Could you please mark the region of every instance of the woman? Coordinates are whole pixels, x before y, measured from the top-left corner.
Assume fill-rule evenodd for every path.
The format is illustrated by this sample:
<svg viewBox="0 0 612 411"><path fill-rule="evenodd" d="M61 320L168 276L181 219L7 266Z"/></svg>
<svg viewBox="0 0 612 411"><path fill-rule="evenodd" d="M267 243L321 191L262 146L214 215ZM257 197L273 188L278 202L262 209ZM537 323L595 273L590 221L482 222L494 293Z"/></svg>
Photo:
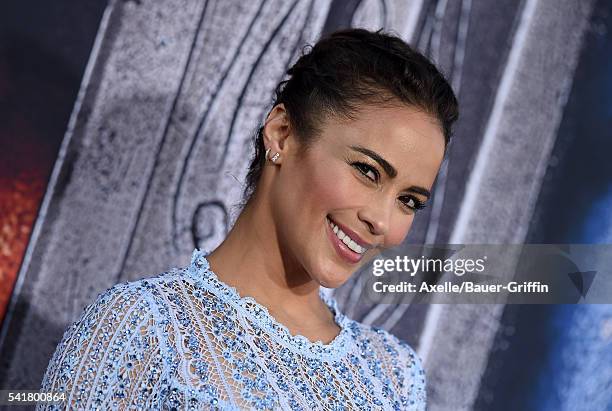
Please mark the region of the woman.
<svg viewBox="0 0 612 411"><path fill-rule="evenodd" d="M336 32L321 40L287 72L291 77L277 85L275 102L255 140L255 156L248 172L244 208L224 241L211 253L195 249L189 267L174 269L151 278L116 285L99 296L65 334L51 360L42 384L42 390L67 393L61 408L224 409L425 409L425 374L418 356L408 344L386 331L350 320L340 311L335 301L322 292L320 286L335 288L346 282L352 273L383 250L403 243L417 211L424 207L442 161L457 114L457 103L452 90L438 70L424 57L395 36L358 29Z"/></svg>

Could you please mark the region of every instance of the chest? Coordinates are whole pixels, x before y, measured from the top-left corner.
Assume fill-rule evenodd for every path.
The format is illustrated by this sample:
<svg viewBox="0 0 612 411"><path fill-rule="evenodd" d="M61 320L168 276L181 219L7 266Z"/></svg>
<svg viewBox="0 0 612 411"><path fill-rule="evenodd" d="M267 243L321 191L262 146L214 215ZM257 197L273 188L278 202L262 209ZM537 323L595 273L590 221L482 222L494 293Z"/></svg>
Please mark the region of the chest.
<svg viewBox="0 0 612 411"><path fill-rule="evenodd" d="M323 409L401 409L403 388L397 363L385 349L364 338L352 337L332 346L310 342L304 338L294 338L288 330L268 329L236 310L227 309L222 314L213 312L206 317L198 318L195 314L183 313L178 327L173 330L170 339L173 369L168 374L168 391L162 397L167 404L179 408L185 404L197 404L196 409L203 404L229 408L310 410Z"/></svg>

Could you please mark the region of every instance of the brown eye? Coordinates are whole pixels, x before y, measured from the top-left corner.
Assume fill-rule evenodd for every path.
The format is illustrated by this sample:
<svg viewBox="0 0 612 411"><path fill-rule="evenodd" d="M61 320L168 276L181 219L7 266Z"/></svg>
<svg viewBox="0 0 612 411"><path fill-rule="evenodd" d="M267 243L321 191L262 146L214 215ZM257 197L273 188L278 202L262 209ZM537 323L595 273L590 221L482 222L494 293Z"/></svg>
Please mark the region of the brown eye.
<svg viewBox="0 0 612 411"><path fill-rule="evenodd" d="M425 203L412 196L403 196L399 198L403 205L408 208L415 211L426 207Z"/></svg>
<svg viewBox="0 0 612 411"><path fill-rule="evenodd" d="M360 162L356 162L352 164L352 165L357 169L366 177L372 181L376 183L379 179L379 175L377 170L367 164Z"/></svg>

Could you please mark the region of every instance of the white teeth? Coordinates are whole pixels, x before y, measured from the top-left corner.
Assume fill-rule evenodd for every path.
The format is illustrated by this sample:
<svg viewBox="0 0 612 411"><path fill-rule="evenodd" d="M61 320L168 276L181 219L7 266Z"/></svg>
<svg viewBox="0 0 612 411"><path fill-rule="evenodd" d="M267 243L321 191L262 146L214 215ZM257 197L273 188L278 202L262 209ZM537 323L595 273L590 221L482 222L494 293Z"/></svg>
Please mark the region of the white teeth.
<svg viewBox="0 0 612 411"><path fill-rule="evenodd" d="M366 251L366 248L359 245L347 235L340 229L330 220L329 223L337 237L352 250L357 253L362 254Z"/></svg>

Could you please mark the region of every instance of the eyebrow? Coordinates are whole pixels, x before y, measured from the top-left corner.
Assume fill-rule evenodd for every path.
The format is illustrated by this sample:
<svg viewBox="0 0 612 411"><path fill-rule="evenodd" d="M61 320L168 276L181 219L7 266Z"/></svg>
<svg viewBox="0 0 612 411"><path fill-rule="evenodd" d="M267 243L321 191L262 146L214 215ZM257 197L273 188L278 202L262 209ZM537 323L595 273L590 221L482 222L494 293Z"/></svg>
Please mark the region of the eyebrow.
<svg viewBox="0 0 612 411"><path fill-rule="evenodd" d="M397 170L387 161L377 153L373 151L362 146L357 146L353 145L349 147L355 151L359 152L368 156L378 163L383 169L389 177L393 178L397 176ZM411 191L422 195L429 198L431 194L429 190L419 186L411 186L405 191Z"/></svg>

